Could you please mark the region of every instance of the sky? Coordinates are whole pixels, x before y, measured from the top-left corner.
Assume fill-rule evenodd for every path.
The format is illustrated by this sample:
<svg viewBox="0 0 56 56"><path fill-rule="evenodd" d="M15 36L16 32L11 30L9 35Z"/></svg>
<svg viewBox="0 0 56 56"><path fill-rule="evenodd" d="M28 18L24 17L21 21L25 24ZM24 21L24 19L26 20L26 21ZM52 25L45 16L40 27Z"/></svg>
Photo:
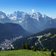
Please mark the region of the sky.
<svg viewBox="0 0 56 56"><path fill-rule="evenodd" d="M46 15L51 17L56 18L56 0L0 0L0 11L2 11L8 14L11 13L13 13L15 11L20 11L29 12L33 11L42 13L43 15L46 14Z"/></svg>

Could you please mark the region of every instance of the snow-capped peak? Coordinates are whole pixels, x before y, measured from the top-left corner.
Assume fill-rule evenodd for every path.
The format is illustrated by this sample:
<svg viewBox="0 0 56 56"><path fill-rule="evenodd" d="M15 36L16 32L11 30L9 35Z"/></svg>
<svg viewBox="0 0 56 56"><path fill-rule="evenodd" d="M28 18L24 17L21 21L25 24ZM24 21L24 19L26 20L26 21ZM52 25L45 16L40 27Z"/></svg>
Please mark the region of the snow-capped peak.
<svg viewBox="0 0 56 56"><path fill-rule="evenodd" d="M38 19L42 17L42 14L38 12L35 13L35 11L31 16L32 18L37 19L38 22L40 20Z"/></svg>
<svg viewBox="0 0 56 56"><path fill-rule="evenodd" d="M17 17L15 16L10 16L9 18L12 20L16 20Z"/></svg>
<svg viewBox="0 0 56 56"><path fill-rule="evenodd" d="M3 19L6 17L4 15L0 15L0 18Z"/></svg>
<svg viewBox="0 0 56 56"><path fill-rule="evenodd" d="M6 14L4 12L0 11L0 19L2 19L6 18Z"/></svg>

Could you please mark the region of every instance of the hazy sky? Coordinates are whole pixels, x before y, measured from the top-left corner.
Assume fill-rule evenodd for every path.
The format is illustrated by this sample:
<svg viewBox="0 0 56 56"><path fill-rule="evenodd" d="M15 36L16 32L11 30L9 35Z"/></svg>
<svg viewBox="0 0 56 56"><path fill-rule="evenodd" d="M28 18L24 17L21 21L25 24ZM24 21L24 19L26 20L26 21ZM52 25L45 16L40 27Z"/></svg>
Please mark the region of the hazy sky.
<svg viewBox="0 0 56 56"><path fill-rule="evenodd" d="M12 12L20 10L20 11L24 11L31 12L32 9L34 12L34 10L43 14L45 14L51 17L55 18L56 16L56 0L0 0L0 11L4 11L6 13L12 13Z"/></svg>

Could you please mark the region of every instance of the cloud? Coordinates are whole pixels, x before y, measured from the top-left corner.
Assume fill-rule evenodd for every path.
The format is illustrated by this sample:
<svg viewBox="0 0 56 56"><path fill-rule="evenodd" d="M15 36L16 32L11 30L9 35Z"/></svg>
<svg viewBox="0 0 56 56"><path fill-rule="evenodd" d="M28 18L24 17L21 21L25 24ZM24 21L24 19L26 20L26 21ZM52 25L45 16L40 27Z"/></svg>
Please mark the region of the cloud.
<svg viewBox="0 0 56 56"><path fill-rule="evenodd" d="M34 11L36 10L32 9L32 13L36 12Z"/></svg>

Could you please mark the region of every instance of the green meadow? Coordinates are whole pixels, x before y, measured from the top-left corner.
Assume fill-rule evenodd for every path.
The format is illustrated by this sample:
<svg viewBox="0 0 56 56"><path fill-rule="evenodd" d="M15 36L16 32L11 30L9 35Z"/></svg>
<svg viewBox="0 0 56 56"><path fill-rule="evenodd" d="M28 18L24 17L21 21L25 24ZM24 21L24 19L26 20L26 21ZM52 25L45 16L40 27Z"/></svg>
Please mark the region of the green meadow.
<svg viewBox="0 0 56 56"><path fill-rule="evenodd" d="M47 51L38 51L26 50L13 50L9 51L0 51L0 56L51 56L51 52ZM56 54L54 55L56 56Z"/></svg>

